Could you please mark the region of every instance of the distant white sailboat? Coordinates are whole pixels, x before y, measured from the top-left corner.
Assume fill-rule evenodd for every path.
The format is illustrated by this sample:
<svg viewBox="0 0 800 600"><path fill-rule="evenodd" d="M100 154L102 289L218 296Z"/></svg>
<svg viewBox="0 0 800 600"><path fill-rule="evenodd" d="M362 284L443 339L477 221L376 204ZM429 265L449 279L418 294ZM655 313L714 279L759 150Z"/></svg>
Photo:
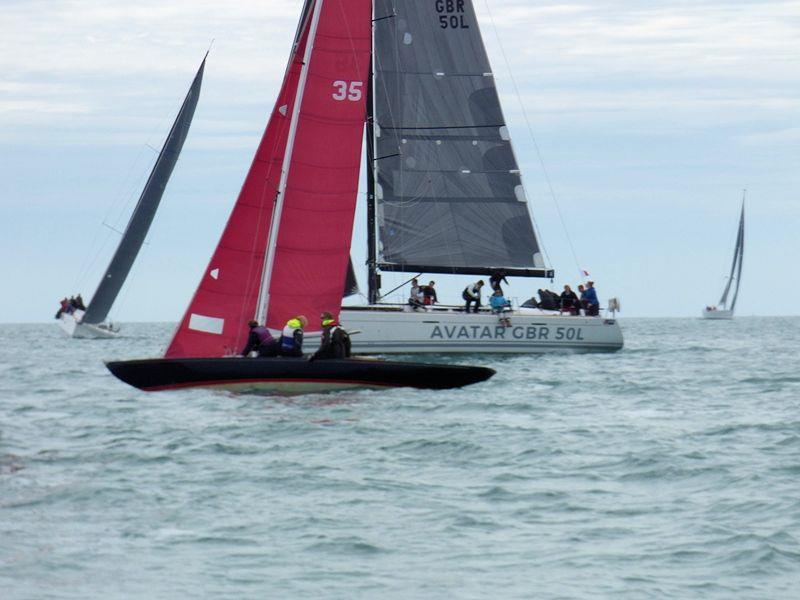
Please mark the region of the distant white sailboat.
<svg viewBox="0 0 800 600"><path fill-rule="evenodd" d="M730 272L725 288L717 306L706 306L702 313L702 318L707 319L717 319L728 320L733 318L734 311L740 288L743 257L744 237L744 195L743 195L741 211L734 254ZM732 297L728 305L728 299L731 288L735 280L735 285Z"/></svg>
<svg viewBox="0 0 800 600"><path fill-rule="evenodd" d="M114 255L93 297L87 306L77 305L62 306L56 316L59 326L68 336L78 338L113 338L117 336L119 329L107 321L108 315L130 271L148 232L165 189L187 136L199 97L207 53L198 70L152 170Z"/></svg>

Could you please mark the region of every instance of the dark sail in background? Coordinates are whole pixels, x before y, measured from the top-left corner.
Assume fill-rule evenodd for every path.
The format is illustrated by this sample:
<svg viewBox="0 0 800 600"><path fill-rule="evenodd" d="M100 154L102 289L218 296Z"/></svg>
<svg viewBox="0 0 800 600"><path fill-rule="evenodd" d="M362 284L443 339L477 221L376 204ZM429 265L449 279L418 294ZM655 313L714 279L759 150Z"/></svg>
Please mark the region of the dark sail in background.
<svg viewBox="0 0 800 600"><path fill-rule="evenodd" d="M197 104L201 86L205 62L205 57L198 70L186 97L152 170L117 249L83 317L83 323L95 324L104 322L143 244L167 184L185 141Z"/></svg>
<svg viewBox="0 0 800 600"><path fill-rule="evenodd" d="M719 303L722 306L726 306L728 295L734 278L736 282L733 298L729 307L729 310L733 311L737 300L741 277L743 257L744 239L744 199L742 205L736 243L731 269L726 286Z"/></svg>
<svg viewBox="0 0 800 600"><path fill-rule="evenodd" d="M352 257L348 262L348 264L345 282L343 297L348 297L355 294L359 293L359 288L352 261Z"/></svg>
<svg viewBox="0 0 800 600"><path fill-rule="evenodd" d="M375 0L373 108L374 152L375 205L378 236L377 267L387 271L412 271L484 274L503 267L509 275L552 276L552 271L545 266L532 224L528 205L471 0L435 1Z"/></svg>

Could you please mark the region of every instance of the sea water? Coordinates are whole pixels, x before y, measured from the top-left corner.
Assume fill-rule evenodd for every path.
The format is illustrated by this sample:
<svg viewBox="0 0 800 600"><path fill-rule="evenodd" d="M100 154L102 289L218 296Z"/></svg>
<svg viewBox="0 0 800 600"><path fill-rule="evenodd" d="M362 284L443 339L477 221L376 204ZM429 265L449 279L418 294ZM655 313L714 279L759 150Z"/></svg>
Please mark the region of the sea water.
<svg viewBox="0 0 800 600"><path fill-rule="evenodd" d="M126 386L107 373L102 360L158 356L172 332L171 324L124 324L124 339L66 340L55 325L0 325L0 599L175 598L800 598L800 327L796 318L737 318L727 323L691 319L623 320L626 348L617 354L562 356L462 356L454 362L489 365L498 372L489 382L449 392L406 389L281 397L236 396L196 390L147 394Z"/></svg>

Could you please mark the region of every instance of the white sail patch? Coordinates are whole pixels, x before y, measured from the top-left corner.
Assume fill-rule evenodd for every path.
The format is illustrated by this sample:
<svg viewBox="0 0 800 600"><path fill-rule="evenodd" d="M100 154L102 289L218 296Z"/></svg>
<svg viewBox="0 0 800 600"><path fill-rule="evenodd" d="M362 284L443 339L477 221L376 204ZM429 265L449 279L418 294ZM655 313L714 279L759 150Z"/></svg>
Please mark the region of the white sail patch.
<svg viewBox="0 0 800 600"><path fill-rule="evenodd" d="M212 317L191 313L188 328L192 330L215 334L222 334L224 325L224 319L222 318Z"/></svg>
<svg viewBox="0 0 800 600"><path fill-rule="evenodd" d="M286 116L288 106L284 104L285 105L281 105L278 110L279 112L282 116Z"/></svg>
<svg viewBox="0 0 800 600"><path fill-rule="evenodd" d="M219 268L214 268L216 269L212 269L209 274L213 279L217 280L219 277Z"/></svg>
<svg viewBox="0 0 800 600"><path fill-rule="evenodd" d="M527 199L525 191L522 185L515 186L514 191L516 198L519 202L526 203Z"/></svg>

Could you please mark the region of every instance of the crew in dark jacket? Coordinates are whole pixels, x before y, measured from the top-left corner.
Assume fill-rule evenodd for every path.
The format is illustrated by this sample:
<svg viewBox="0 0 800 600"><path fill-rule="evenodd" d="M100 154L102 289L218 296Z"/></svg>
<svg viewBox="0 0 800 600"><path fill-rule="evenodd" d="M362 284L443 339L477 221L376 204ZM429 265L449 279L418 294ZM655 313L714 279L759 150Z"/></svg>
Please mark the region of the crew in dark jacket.
<svg viewBox="0 0 800 600"><path fill-rule="evenodd" d="M309 360L328 359L346 358L350 357L351 351L351 344L349 336L345 330L341 328L337 320L328 311L321 314L322 335L320 347Z"/></svg>
<svg viewBox="0 0 800 600"><path fill-rule="evenodd" d="M260 326L256 320L251 320L248 324L250 331L246 345L240 354L247 357L252 351L257 351L259 356L266 357L273 357L278 355L278 341L274 339L270 332L266 327Z"/></svg>
<svg viewBox="0 0 800 600"><path fill-rule="evenodd" d="M430 281L428 285L421 288L423 297L423 301L424 305L433 305L439 302L438 300L435 288L435 281Z"/></svg>
<svg viewBox="0 0 800 600"><path fill-rule="evenodd" d="M491 275L489 280L490 286L493 291L500 291L503 296L503 291L501 286L501 282L508 284L510 283L507 281L505 271L501 269L496 271Z"/></svg>
<svg viewBox="0 0 800 600"><path fill-rule="evenodd" d="M578 314L579 308L579 300L577 295L571 289L569 285L565 285L564 290L560 296L561 310L563 312L568 312L574 315Z"/></svg>

